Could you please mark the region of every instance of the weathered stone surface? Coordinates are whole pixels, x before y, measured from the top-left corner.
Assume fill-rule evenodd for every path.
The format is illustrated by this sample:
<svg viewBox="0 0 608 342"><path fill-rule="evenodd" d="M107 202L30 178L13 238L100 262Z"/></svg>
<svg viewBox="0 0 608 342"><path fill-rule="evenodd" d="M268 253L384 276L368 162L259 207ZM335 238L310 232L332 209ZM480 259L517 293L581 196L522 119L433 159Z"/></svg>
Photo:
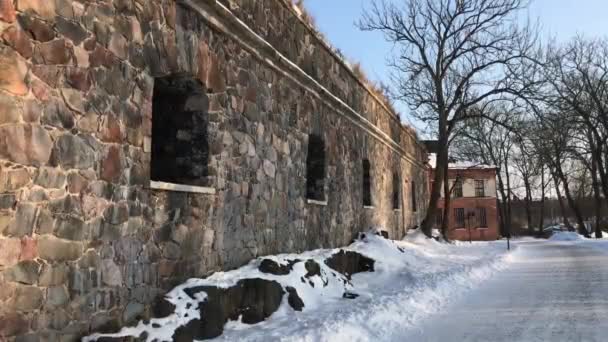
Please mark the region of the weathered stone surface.
<svg viewBox="0 0 608 342"><path fill-rule="evenodd" d="M25 11L30 10L32 11L41 17L51 19L56 15L55 6L55 1L39 0L16 0L16 4L17 10L21 11Z"/></svg>
<svg viewBox="0 0 608 342"><path fill-rule="evenodd" d="M16 17L15 9L11 0L0 0L0 20L10 23L14 22Z"/></svg>
<svg viewBox="0 0 608 342"><path fill-rule="evenodd" d="M74 117L72 113L64 103L64 102L59 99L55 99L46 104L44 111L44 115L42 117L41 122L46 125L54 126L54 127L70 129L74 127Z"/></svg>
<svg viewBox="0 0 608 342"><path fill-rule="evenodd" d="M28 33L32 38L40 42L47 42L51 40L55 37L55 33L50 23L44 20L41 20L32 16L29 12L28 12L18 14L18 20L22 29Z"/></svg>
<svg viewBox="0 0 608 342"><path fill-rule="evenodd" d="M12 267L5 272L5 279L9 281L16 282L29 285L33 285L37 284L40 270L40 265L38 262L29 260L30 261L23 261Z"/></svg>
<svg viewBox="0 0 608 342"><path fill-rule="evenodd" d="M102 159L101 164L101 179L110 182L116 182L119 180L123 170L123 166L121 152L119 148L115 146L111 146L108 150L106 156Z"/></svg>
<svg viewBox="0 0 608 342"><path fill-rule="evenodd" d="M65 283L67 279L68 269L67 265L63 264L44 264L41 269L41 270L38 282L39 285L44 287L55 286L60 285Z"/></svg>
<svg viewBox="0 0 608 342"><path fill-rule="evenodd" d="M324 260L326 264L333 269L345 275L350 279L351 275L361 272L373 272L374 268L375 260L364 256L357 252L340 250L338 253L334 254L328 259Z"/></svg>
<svg viewBox="0 0 608 342"><path fill-rule="evenodd" d="M0 192L5 192L14 191L27 185L30 181L30 177L29 173L26 168L11 169L0 166Z"/></svg>
<svg viewBox="0 0 608 342"><path fill-rule="evenodd" d="M37 287L33 286L27 286L23 285L16 287L14 297L10 299L8 304L10 308L16 311L28 311L37 309L41 307L43 302L43 293L41 289Z"/></svg>
<svg viewBox="0 0 608 342"><path fill-rule="evenodd" d="M87 226L81 219L73 217L66 217L64 218L58 218L55 222L55 235L60 238L68 240L77 241L81 241L85 239L88 235Z"/></svg>
<svg viewBox="0 0 608 342"><path fill-rule="evenodd" d="M3 93L0 93L0 125L8 123L14 123L19 122L20 115L20 110L13 98Z"/></svg>
<svg viewBox="0 0 608 342"><path fill-rule="evenodd" d="M12 312L6 312L4 313L0 313L0 336L14 336L23 334L28 331L28 323L25 316L20 313Z"/></svg>
<svg viewBox="0 0 608 342"><path fill-rule="evenodd" d="M23 111L23 120L26 122L33 123L37 123L41 114L42 110L41 107L38 102L34 99L30 99L25 101Z"/></svg>
<svg viewBox="0 0 608 342"><path fill-rule="evenodd" d="M123 35L118 32L114 32L111 37L108 47L109 50L120 59L126 59L127 55L127 40Z"/></svg>
<svg viewBox="0 0 608 342"><path fill-rule="evenodd" d="M274 164L268 160L264 160L263 167L265 175L271 178L274 178L276 173L276 168Z"/></svg>
<svg viewBox="0 0 608 342"><path fill-rule="evenodd" d="M68 41L64 39L56 39L51 41L43 43L37 45L34 51L34 62L41 64L55 65L57 64L62 65L67 64L71 61L73 53L73 45Z"/></svg>
<svg viewBox="0 0 608 342"><path fill-rule="evenodd" d="M78 113L84 113L84 109L83 96L80 92L74 89L68 88L62 88L61 91L64 100L69 109Z"/></svg>
<svg viewBox="0 0 608 342"><path fill-rule="evenodd" d="M64 286L55 286L47 288L47 291L45 307L52 309L65 306L69 300L69 294Z"/></svg>
<svg viewBox="0 0 608 342"><path fill-rule="evenodd" d="M135 320L140 318L145 309L145 307L142 303L132 302L128 304L123 312L123 321L126 322L132 322Z"/></svg>
<svg viewBox="0 0 608 342"><path fill-rule="evenodd" d="M21 30L14 26L11 26L2 32L2 38L4 42L5 42L22 56L27 59L31 58L33 51L32 44L29 38L25 32ZM9 1L2 0L1 4Z"/></svg>
<svg viewBox="0 0 608 342"><path fill-rule="evenodd" d="M73 168L80 169L85 169L93 166L95 159L95 153L92 147L83 139L78 136L70 134L64 134L57 139L53 151L54 159L55 157L57 163L65 169L69 169Z"/></svg>
<svg viewBox="0 0 608 342"><path fill-rule="evenodd" d="M69 261L78 259L82 254L82 246L80 243L68 241L49 236L41 236L38 240L38 246L40 258L49 261Z"/></svg>
<svg viewBox="0 0 608 342"><path fill-rule="evenodd" d="M16 124L0 126L0 157L18 163L26 165L42 165L48 162L52 146L52 142L50 136L47 131L40 126L27 124Z"/></svg>
<svg viewBox="0 0 608 342"><path fill-rule="evenodd" d="M65 187L66 177L64 172L56 168L43 167L38 169L34 182L39 185L45 188L60 188Z"/></svg>
<svg viewBox="0 0 608 342"><path fill-rule="evenodd" d="M3 46L5 47L0 47L0 89L4 90L16 95L25 95L28 90L25 80L27 72L27 67L22 58L9 47Z"/></svg>
<svg viewBox="0 0 608 342"><path fill-rule="evenodd" d="M78 45L87 38L89 34L78 22L71 20L66 19L62 17L57 17L55 27L58 32L64 36L72 41L74 45Z"/></svg>
<svg viewBox="0 0 608 342"><path fill-rule="evenodd" d="M5 266L5 267L14 265L18 262L21 249L21 243L19 239L11 238L0 238L0 266Z"/></svg>
<svg viewBox="0 0 608 342"><path fill-rule="evenodd" d="M34 204L21 202L17 206L17 210L15 216L13 220L4 233L6 235L17 237L21 237L33 234L34 227L36 220L36 216L39 209Z"/></svg>
<svg viewBox="0 0 608 342"><path fill-rule="evenodd" d="M34 239L36 238L29 237L25 237L21 239L21 249L20 260L23 261L34 260L38 257L37 240Z"/></svg>
<svg viewBox="0 0 608 342"><path fill-rule="evenodd" d="M122 276L120 269L111 259L106 259L101 261L101 267L102 277L103 283L109 286L119 286L123 285L123 281Z"/></svg>

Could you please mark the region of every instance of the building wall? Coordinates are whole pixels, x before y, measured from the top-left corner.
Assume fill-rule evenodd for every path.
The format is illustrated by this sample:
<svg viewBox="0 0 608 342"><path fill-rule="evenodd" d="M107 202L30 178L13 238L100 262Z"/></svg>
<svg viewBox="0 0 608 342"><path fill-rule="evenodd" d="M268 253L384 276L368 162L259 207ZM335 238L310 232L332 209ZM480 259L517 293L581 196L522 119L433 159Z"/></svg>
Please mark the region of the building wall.
<svg viewBox="0 0 608 342"><path fill-rule="evenodd" d="M149 315L154 298L186 279L237 267L258 256L348 244L358 232L374 226L387 227L392 237L400 238L423 218L428 186L424 168L425 152L410 129L403 127L394 116L295 14L283 0L230 1L227 7L210 1L146 1L132 0L85 2L66 0L18 0L1 2L0 11L2 38L0 45L0 311L0 339L15 340L15 336L70 341L92 331L105 331ZM180 75L197 80L207 91L192 99L207 122L208 151L193 153L190 160L179 160L179 165L195 164L203 153L209 161L204 173L188 172L202 177L195 188L150 182L151 149L160 142L152 136L154 80L169 75ZM306 164L308 137L310 133L321 135L326 145L325 203L306 202ZM372 208L362 208L362 159L371 161ZM399 176L400 210L393 210L392 182L395 171ZM189 134L179 134L159 143L193 145ZM417 210L411 207L412 183L416 183Z"/></svg>
<svg viewBox="0 0 608 342"><path fill-rule="evenodd" d="M449 169L448 173L450 188L452 189L454 182L458 179L462 184L463 197L452 197L450 200L450 207L446 214L449 215L448 234L449 238L455 240L470 240L487 241L496 240L499 236L499 230L496 185L496 170L489 168L471 168L469 169ZM460 227L457 223L455 213L456 208L464 208L465 222L464 227ZM485 197L476 197L475 184L475 180L484 180L484 187ZM480 227L477 208L485 208L486 214L487 227ZM443 196L439 201L438 206L444 215L446 215Z"/></svg>

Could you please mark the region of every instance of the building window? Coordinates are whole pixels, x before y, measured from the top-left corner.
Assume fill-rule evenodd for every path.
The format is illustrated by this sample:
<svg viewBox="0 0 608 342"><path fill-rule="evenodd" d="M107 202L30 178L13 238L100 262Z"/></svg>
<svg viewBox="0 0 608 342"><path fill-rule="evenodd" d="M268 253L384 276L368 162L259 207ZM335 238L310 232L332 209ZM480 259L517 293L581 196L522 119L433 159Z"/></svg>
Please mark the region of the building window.
<svg viewBox="0 0 608 342"><path fill-rule="evenodd" d="M325 147L323 139L318 135L310 134L308 142L307 169L307 181L306 186L307 194L307 198L320 201L324 201L325 199L324 189L325 183Z"/></svg>
<svg viewBox="0 0 608 342"><path fill-rule="evenodd" d="M412 195L411 199L412 211L415 212L417 211L417 199L416 184L413 180L411 183L411 189Z"/></svg>
<svg viewBox="0 0 608 342"><path fill-rule="evenodd" d="M364 159L362 163L363 169L363 205L366 206L372 206L371 185L371 166L369 160L365 159Z"/></svg>
<svg viewBox="0 0 608 342"><path fill-rule="evenodd" d="M454 198L459 198L463 197L463 187L462 182L460 179L456 179L454 182L452 193Z"/></svg>
<svg viewBox="0 0 608 342"><path fill-rule="evenodd" d="M392 195L393 205L393 209L400 209L400 190L399 192L400 184L399 177L397 173L393 173L393 190Z"/></svg>
<svg viewBox="0 0 608 342"><path fill-rule="evenodd" d="M464 228L465 226L465 217L464 208L456 208L454 209L455 223L455 228Z"/></svg>
<svg viewBox="0 0 608 342"><path fill-rule="evenodd" d="M485 197L485 184L484 180L475 180L475 191L476 197Z"/></svg>
<svg viewBox="0 0 608 342"><path fill-rule="evenodd" d="M438 208L437 210L436 217L436 225L437 227L441 227L443 222L443 210L442 208Z"/></svg>
<svg viewBox="0 0 608 342"><path fill-rule="evenodd" d="M209 103L205 89L199 80L181 75L156 78L154 84L152 106L151 168L150 175L151 180L170 183L199 186L209 186L208 175L209 147L208 140L208 111Z"/></svg>
<svg viewBox="0 0 608 342"><path fill-rule="evenodd" d="M487 222L487 217L486 208L480 207L478 209L477 207L478 215L478 223L480 228L486 228L488 227Z"/></svg>

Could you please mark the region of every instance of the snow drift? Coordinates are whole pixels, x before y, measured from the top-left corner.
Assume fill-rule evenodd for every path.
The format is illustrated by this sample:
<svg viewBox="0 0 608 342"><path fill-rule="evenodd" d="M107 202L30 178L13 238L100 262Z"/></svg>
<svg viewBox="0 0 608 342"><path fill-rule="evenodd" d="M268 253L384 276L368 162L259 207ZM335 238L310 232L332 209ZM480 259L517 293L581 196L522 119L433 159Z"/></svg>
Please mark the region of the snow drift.
<svg viewBox="0 0 608 342"><path fill-rule="evenodd" d="M582 240L585 238L584 237L576 232L554 232L550 238L549 239L549 240L554 241L575 241Z"/></svg>
<svg viewBox="0 0 608 342"><path fill-rule="evenodd" d="M146 341L199 340L213 338L228 341L347 341L394 340L423 317L437 311L465 289L473 286L501 268L507 250L502 242L489 242L445 244L427 238L416 232L402 241L387 240L374 231L360 235L356 241L346 248L317 250L299 254L285 254L259 258L236 270L216 273L205 279L191 279L170 291L161 304L166 310L161 316L131 327L127 327L114 334L96 334L86 337L82 341L95 341L101 338L118 338L132 336Z"/></svg>

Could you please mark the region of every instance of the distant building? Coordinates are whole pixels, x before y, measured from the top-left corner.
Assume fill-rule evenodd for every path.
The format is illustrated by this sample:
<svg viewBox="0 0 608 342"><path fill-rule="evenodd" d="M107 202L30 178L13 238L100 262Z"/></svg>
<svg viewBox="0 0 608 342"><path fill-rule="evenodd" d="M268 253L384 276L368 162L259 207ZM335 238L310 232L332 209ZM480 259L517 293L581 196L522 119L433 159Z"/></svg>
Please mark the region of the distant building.
<svg viewBox="0 0 608 342"><path fill-rule="evenodd" d="M444 199L445 193L442 186L442 196L438 204L438 210L436 226L440 227L444 215L449 214L448 237L453 240L464 240L484 241L495 240L499 237L499 231L496 189L496 176L497 168L493 166L468 163L450 163L448 171L449 186L451 199L448 212L444 208ZM429 174L431 187L433 182L435 167L435 155L431 154L429 162L430 168Z"/></svg>

